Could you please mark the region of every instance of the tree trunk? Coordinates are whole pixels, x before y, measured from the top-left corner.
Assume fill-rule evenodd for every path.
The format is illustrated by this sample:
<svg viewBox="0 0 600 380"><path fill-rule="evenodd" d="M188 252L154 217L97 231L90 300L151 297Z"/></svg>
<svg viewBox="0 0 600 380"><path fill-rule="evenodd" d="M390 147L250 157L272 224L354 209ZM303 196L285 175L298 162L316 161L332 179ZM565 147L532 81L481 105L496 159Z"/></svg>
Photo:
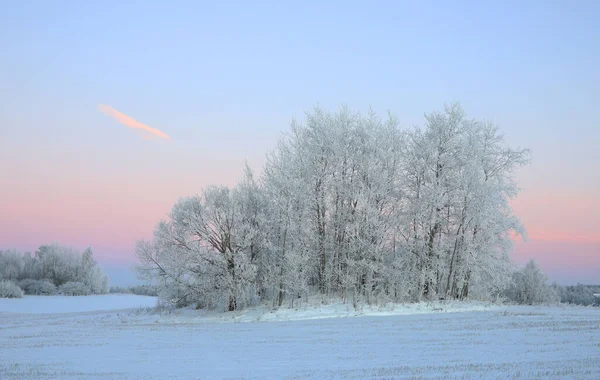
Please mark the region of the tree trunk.
<svg viewBox="0 0 600 380"><path fill-rule="evenodd" d="M235 264L233 256L233 253L230 253L230 257L228 259L228 271L229 271L233 281L235 282ZM229 298L229 306L227 310L232 311L236 310L237 306L237 304L235 294L231 294Z"/></svg>
<svg viewBox="0 0 600 380"><path fill-rule="evenodd" d="M278 297L278 307L281 307L283 302L284 298L283 284L281 283L280 282L280 287Z"/></svg>
<svg viewBox="0 0 600 380"><path fill-rule="evenodd" d="M423 292L424 297L427 298L429 297L432 290L431 288L432 284L429 278L429 273L432 268L432 264L434 256L434 241L435 237L439 230L440 226L439 222L436 222L433 228L429 233L428 246L428 251L426 259L425 272L426 276L425 281Z"/></svg>
<svg viewBox="0 0 600 380"><path fill-rule="evenodd" d="M284 299L283 279L284 273L285 257L286 253L287 235L287 225L286 227L283 236L283 243L282 260L280 270L279 295L278 293L278 307L281 307Z"/></svg>
<svg viewBox="0 0 600 380"><path fill-rule="evenodd" d="M468 296L469 289L470 271L467 271L467 273L465 277L465 283L463 287L462 292L461 299L463 300L467 298Z"/></svg>

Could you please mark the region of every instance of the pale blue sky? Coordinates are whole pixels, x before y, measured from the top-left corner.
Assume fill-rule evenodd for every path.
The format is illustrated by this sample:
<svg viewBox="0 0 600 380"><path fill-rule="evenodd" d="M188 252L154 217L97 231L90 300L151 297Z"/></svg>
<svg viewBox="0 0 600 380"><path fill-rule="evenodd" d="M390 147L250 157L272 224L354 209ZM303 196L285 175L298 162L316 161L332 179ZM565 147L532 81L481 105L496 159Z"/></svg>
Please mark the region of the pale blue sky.
<svg viewBox="0 0 600 380"><path fill-rule="evenodd" d="M600 1L489 2L295 2L249 3L118 1L0 1L0 166L3 203L24 201L15 194L34 187L66 195L65 183L93 182L99 193L81 190L81 202L105 194L111 201L122 194L143 192L157 207L135 219L137 207L152 209L142 204L121 211L128 226L142 218L144 222L112 243L110 233L82 230L96 246L130 255L133 241L146 236L177 196L186 195L211 182L234 183L245 157L257 168L294 116L301 119L304 111L318 104L332 109L343 103L362 111L371 105L382 115L389 108L405 127L423 123L423 114L442 107L445 102L460 101L469 115L498 122L511 144L532 148L534 161L520 176L525 203L548 195L548 204L577 198L589 205L589 215L582 209L548 223L543 204L522 211L524 220L534 235L555 234L559 224L566 226L561 238L597 241L590 251L598 253L600 188ZM97 104L106 104L172 136L171 144L144 141L97 110ZM6 222L2 245L26 247L37 243L11 237L28 222ZM30 193L38 202L65 202L56 198ZM86 217L92 227L97 216L91 209ZM102 188L106 182L122 186ZM57 232L57 240L68 236ZM83 224L74 216L71 223Z"/></svg>

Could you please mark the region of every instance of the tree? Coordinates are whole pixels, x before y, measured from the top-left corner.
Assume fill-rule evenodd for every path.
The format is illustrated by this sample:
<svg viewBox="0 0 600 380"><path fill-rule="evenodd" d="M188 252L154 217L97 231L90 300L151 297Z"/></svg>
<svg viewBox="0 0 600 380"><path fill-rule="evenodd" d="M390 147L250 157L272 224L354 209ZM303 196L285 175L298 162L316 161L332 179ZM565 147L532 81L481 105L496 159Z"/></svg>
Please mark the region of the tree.
<svg viewBox="0 0 600 380"><path fill-rule="evenodd" d="M517 195L518 190L513 180L514 170L528 162L529 152L525 150L507 148L497 128L490 123L467 119L464 112L457 104L447 107L443 113L433 113L427 116L426 130L416 129L410 133L403 173L405 177L403 184L405 219L399 223L399 234L402 238L402 248L405 253L400 261L407 275L412 299L431 298L437 295L447 298L467 298L473 283L482 292L498 292L505 287L510 276L510 262L507 255L511 248L510 233L524 234L524 229L509 207L509 200Z"/></svg>
<svg viewBox="0 0 600 380"><path fill-rule="evenodd" d="M535 261L532 259L520 270L513 273L513 284L509 290L508 295L511 300L520 304L527 304L529 305L543 303L556 303L560 301L559 295L556 292L548 283L548 276L543 272Z"/></svg>
<svg viewBox="0 0 600 380"><path fill-rule="evenodd" d="M10 280L15 281L19 279L22 272L24 268L24 262L20 254L13 250L9 250L7 251L0 251L0 280Z"/></svg>
<svg viewBox="0 0 600 380"><path fill-rule="evenodd" d="M155 230L155 239L151 242L139 242L135 249L141 262L139 270L148 278L157 278L165 286L177 289L178 298L175 302L180 303L184 300L195 302L212 307L217 307L226 297L228 310L232 311L247 303L253 292L255 269L251 262L250 251L252 240L246 227L241 224L239 206L235 201L229 189L225 187L209 187L199 196L182 198L175 204L170 214L170 220L161 222Z"/></svg>

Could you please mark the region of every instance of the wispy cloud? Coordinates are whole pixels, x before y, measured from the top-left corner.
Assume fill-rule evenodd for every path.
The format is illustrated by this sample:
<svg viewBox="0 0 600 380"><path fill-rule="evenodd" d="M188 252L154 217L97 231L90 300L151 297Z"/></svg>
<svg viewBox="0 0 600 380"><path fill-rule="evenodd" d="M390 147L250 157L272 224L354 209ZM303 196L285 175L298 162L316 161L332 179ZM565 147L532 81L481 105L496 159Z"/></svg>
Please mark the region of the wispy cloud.
<svg viewBox="0 0 600 380"><path fill-rule="evenodd" d="M131 128L138 129L142 130L152 135L163 139L170 140L170 137L165 133L158 129L153 128L138 121L129 116L118 111L112 107L107 105L99 104L98 109L102 112L112 117L119 122L124 125ZM147 135L142 136L146 139L152 139Z"/></svg>

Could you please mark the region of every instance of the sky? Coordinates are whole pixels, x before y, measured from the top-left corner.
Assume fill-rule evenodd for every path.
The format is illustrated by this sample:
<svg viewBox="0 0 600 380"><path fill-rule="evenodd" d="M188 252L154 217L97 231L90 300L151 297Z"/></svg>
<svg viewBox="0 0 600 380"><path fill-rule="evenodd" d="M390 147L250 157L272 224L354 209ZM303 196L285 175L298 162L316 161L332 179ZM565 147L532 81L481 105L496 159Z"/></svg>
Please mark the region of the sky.
<svg viewBox="0 0 600 380"><path fill-rule="evenodd" d="M135 262L134 245L137 240L151 238L153 228L179 197L196 194L208 184L234 185L241 177L245 160L257 171L293 118L301 119L315 104L332 110L343 104L360 111L370 106L382 116L390 109L404 129L424 124L424 113L442 109L445 103L459 101L470 117L492 121L501 128L509 145L532 149L533 163L516 174L522 191L512 205L529 232L528 242L517 241L512 256L520 265L534 257L554 282L567 283L600 283L600 42L600 1L489 2L261 2L257 4L189 1L0 1L0 249L34 250L43 243L58 242L78 248L93 247L95 255L119 284L135 281L130 269Z"/></svg>

